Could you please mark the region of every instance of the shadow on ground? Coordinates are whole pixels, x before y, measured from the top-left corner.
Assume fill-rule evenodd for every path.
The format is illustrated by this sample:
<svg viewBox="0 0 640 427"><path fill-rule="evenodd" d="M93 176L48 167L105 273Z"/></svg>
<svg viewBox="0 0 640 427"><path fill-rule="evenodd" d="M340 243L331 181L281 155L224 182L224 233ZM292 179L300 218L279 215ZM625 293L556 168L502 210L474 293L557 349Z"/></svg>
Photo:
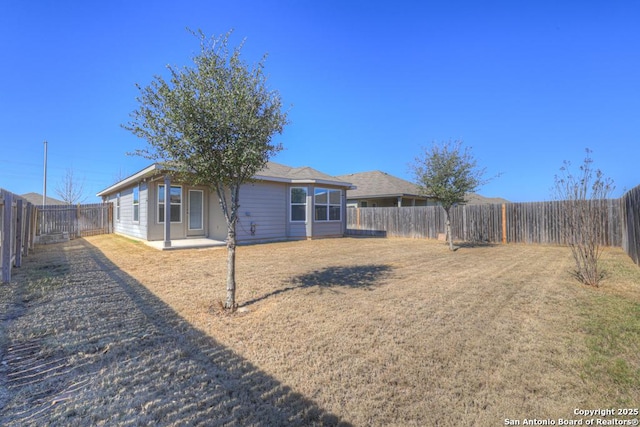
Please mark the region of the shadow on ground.
<svg viewBox="0 0 640 427"><path fill-rule="evenodd" d="M502 246L498 244L485 241L468 241L464 242L454 242L454 250L463 249L486 248Z"/></svg>
<svg viewBox="0 0 640 427"><path fill-rule="evenodd" d="M195 329L143 286L112 263L97 249L84 240L75 240L67 243L38 248L17 271L10 286L14 289L15 300L12 314L2 317L0 347L0 425L11 426L40 425L203 425L208 426L349 425L302 395L293 391L210 337ZM364 287L386 268L370 266L361 271L337 269L299 277L297 286L314 286L326 276L328 283L336 283L353 275Z"/></svg>
<svg viewBox="0 0 640 427"><path fill-rule="evenodd" d="M342 287L359 288L371 290L377 285L381 283L381 279L389 273L392 268L387 265L373 265L339 266L329 267L309 273L293 277L291 280L291 285L286 287L245 302L238 307L248 306L271 297L298 289L316 287L321 290L326 289L338 289Z"/></svg>

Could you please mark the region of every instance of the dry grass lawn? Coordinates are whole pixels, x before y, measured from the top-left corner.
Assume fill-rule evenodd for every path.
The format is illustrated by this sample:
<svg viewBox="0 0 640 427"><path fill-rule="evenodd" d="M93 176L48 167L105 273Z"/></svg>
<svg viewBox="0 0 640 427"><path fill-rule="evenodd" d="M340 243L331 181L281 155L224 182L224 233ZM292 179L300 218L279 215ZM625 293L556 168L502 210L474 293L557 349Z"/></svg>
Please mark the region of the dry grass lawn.
<svg viewBox="0 0 640 427"><path fill-rule="evenodd" d="M574 409L637 407L640 401L640 269L619 249L606 250L603 261L609 276L598 290L580 285L571 277L572 258L567 248L529 245L464 246L452 253L441 242L406 239L330 239L238 247L237 272L239 312L230 315L219 310L217 302L225 298L226 249L222 248L160 252L124 238L109 234L38 249L0 299L0 307L7 307L0 338L0 408L5 414L0 423L54 422L71 425L102 424L258 425L305 424L386 425L504 425L504 420L576 418ZM16 352L31 342L38 348L31 352L45 366L58 376L45 387L23 380ZM73 308L61 308L73 300Z"/></svg>

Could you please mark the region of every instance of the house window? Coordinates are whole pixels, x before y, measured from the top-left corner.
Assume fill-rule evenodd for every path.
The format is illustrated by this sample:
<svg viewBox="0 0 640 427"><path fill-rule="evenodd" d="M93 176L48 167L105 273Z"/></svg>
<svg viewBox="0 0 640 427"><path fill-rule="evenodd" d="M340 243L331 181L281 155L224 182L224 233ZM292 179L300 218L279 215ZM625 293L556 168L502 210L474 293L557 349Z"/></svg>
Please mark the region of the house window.
<svg viewBox="0 0 640 427"><path fill-rule="evenodd" d="M133 188L133 221L135 222L139 222L139 186L137 186Z"/></svg>
<svg viewBox="0 0 640 427"><path fill-rule="evenodd" d="M305 222L306 220L307 191L306 187L293 187L290 189L291 201L290 203L291 207L291 216L290 214L291 221L300 222Z"/></svg>
<svg viewBox="0 0 640 427"><path fill-rule="evenodd" d="M121 216L120 215L121 211L120 207L121 207L120 201L121 203L121 193L118 192L116 196L116 220L119 221L120 221Z"/></svg>
<svg viewBox="0 0 640 427"><path fill-rule="evenodd" d="M170 186L170 222L181 222L182 202L182 187L178 186ZM158 223L164 223L165 217L165 193L165 185L159 185L158 190Z"/></svg>
<svg viewBox="0 0 640 427"><path fill-rule="evenodd" d="M368 207L368 202L366 201L362 201L360 207L364 208Z"/></svg>
<svg viewBox="0 0 640 427"><path fill-rule="evenodd" d="M333 190L320 188L316 188L314 196L315 216L315 221L339 221L341 218L341 190Z"/></svg>

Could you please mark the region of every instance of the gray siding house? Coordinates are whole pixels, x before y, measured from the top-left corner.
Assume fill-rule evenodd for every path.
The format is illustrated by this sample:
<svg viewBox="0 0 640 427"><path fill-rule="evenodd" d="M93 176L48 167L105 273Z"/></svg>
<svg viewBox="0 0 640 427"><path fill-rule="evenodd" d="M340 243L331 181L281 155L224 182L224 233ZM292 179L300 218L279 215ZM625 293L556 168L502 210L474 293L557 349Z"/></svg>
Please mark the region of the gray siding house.
<svg viewBox="0 0 640 427"><path fill-rule="evenodd" d="M254 181L240 186L240 204L237 227L237 238L239 243L259 242L344 236L346 226L346 191L353 186L349 183L308 167L294 168L270 161L265 168L254 176ZM173 177L170 169L164 168L158 163L148 167L98 193L98 197L114 205L114 229L116 233L147 241L164 241L164 247L171 247L171 240L183 239L207 238L222 241L228 236L226 222L215 191L208 188L177 181ZM169 217L169 225L165 221L167 212Z"/></svg>

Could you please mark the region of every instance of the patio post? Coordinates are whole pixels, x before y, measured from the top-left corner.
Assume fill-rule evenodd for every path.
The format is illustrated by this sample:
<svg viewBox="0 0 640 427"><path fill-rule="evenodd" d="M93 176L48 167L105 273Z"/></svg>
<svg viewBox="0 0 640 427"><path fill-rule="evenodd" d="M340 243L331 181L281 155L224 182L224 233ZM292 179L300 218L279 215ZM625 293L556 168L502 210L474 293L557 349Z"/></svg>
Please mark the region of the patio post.
<svg viewBox="0 0 640 427"><path fill-rule="evenodd" d="M170 190L171 180L168 174L164 176L164 239L163 248L171 248L171 238L170 234L171 220L170 200L171 194Z"/></svg>

